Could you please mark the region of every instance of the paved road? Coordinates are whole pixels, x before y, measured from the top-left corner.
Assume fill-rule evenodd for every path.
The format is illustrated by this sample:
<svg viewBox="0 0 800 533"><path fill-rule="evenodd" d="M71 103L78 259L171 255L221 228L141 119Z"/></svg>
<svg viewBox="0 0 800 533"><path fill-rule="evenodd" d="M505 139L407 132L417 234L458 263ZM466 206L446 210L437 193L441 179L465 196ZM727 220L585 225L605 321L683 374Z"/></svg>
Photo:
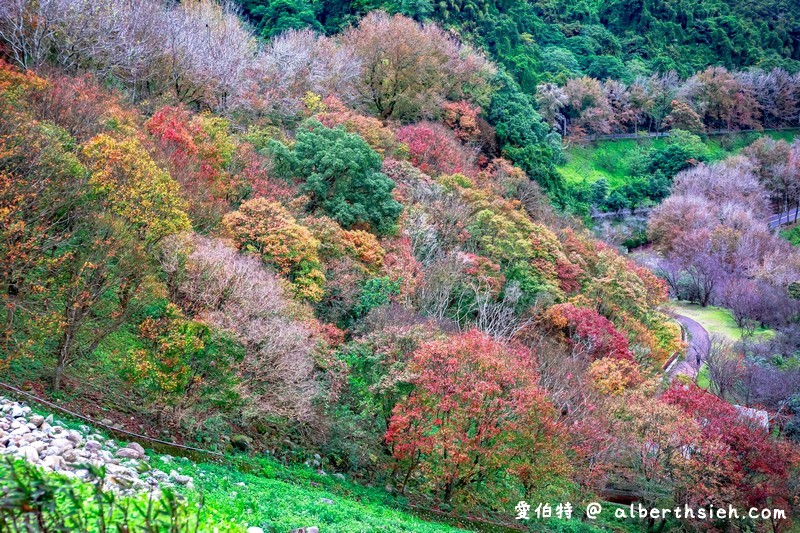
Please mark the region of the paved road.
<svg viewBox="0 0 800 533"><path fill-rule="evenodd" d="M709 351L710 343L708 332L699 323L692 319L682 315L676 314L675 318L687 328L689 344L685 358L674 366L670 373L673 375L682 374L687 375L694 379L703 361L707 356Z"/></svg>
<svg viewBox="0 0 800 533"><path fill-rule="evenodd" d="M781 225L784 225L796 222L800 216L800 212L795 209L791 209L780 213L771 215L769 219L768 225L771 230Z"/></svg>

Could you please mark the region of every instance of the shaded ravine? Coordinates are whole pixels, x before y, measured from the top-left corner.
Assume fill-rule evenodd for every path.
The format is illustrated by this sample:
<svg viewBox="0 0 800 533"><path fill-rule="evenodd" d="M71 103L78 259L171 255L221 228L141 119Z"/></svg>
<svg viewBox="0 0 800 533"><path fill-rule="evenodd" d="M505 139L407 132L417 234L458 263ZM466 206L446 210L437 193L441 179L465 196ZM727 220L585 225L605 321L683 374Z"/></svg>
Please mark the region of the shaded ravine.
<svg viewBox="0 0 800 533"><path fill-rule="evenodd" d="M673 376L681 374L695 379L700 367L708 354L710 345L710 341L708 333L704 327L696 321L688 317L679 314L675 314L675 318L685 327L688 333L688 338L689 344L687 348L685 358L675 365L669 373Z"/></svg>

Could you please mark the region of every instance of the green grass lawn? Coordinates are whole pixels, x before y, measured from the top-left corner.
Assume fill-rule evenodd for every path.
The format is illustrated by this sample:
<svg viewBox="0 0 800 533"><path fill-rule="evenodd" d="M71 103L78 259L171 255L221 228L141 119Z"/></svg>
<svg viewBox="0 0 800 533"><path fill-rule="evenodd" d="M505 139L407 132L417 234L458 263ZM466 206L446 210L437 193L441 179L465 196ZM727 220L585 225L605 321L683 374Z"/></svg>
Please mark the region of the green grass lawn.
<svg viewBox="0 0 800 533"><path fill-rule="evenodd" d="M151 461L153 466L167 472L174 469L193 477L196 489L188 494L194 501L202 494L205 511L223 521L240 521L248 526L258 526L267 531L283 532L302 527L316 526L324 532L364 532L373 531L430 533L464 531L445 524L427 522L401 509L401 501L381 490L366 488L327 476L323 476L306 467L285 467L267 459L245 459L241 468L233 468L228 464L194 463L184 458L175 458L165 464L157 455Z"/></svg>
<svg viewBox="0 0 800 533"><path fill-rule="evenodd" d="M644 137L640 139L631 139L609 140L591 142L585 145L575 144L565 151L567 162L557 168L567 185L573 185L585 182L591 183L604 177L612 189L625 184L629 177L628 168L630 158L636 150L642 147L662 147L668 142L666 138L650 138ZM720 160L739 151L756 140L761 134L749 132L745 133L704 137L712 161ZM777 132L769 132L765 133L776 140L781 139L791 142L800 134L800 130L786 130Z"/></svg>
<svg viewBox="0 0 800 533"><path fill-rule="evenodd" d="M790 242L794 247L800 246L800 224L797 224L790 227L779 232L779 235Z"/></svg>
<svg viewBox="0 0 800 533"><path fill-rule="evenodd" d="M696 377L696 381L697 386L706 390L710 390L711 385L708 364L703 363L699 369Z"/></svg>
<svg viewBox="0 0 800 533"><path fill-rule="evenodd" d="M722 307L710 306L703 308L697 304L693 304L686 302L671 302L671 307L678 313L688 317L700 323L708 332L711 336L718 335L732 342L738 342L742 337L742 331L737 325L730 311ZM774 330L763 328L757 328L754 335L763 337L774 335Z"/></svg>

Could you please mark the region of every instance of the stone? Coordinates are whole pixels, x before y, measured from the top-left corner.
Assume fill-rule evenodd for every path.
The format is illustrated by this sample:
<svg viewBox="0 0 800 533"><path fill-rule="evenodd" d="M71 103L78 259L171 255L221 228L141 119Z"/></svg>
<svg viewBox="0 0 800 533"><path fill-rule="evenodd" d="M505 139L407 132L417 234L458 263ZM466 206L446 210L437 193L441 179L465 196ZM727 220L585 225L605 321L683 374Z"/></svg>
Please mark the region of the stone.
<svg viewBox="0 0 800 533"><path fill-rule="evenodd" d="M52 425L54 421L54 418L52 414L51 414L46 417L45 418L45 422Z"/></svg>
<svg viewBox="0 0 800 533"><path fill-rule="evenodd" d="M39 454L37 450L31 446L26 446L18 449L17 453L20 457L31 463L37 463L39 460Z"/></svg>
<svg viewBox="0 0 800 533"><path fill-rule="evenodd" d="M42 465L52 470L57 471L64 469L65 465L65 460L60 456L47 456L42 461Z"/></svg>
<svg viewBox="0 0 800 533"><path fill-rule="evenodd" d="M313 526L309 527L297 528L290 531L290 533L319 533L319 529L316 526Z"/></svg>
<svg viewBox="0 0 800 533"><path fill-rule="evenodd" d="M247 528L246 533L264 533L264 531L263 529L259 527L252 526Z"/></svg>
<svg viewBox="0 0 800 533"><path fill-rule="evenodd" d="M83 437L81 433L76 430L68 430L67 433L66 438L72 442L77 446L83 442Z"/></svg>
<svg viewBox="0 0 800 533"><path fill-rule="evenodd" d="M144 454L132 448L125 447L117 450L115 455L120 458L131 459L141 459L144 455Z"/></svg>
<svg viewBox="0 0 800 533"><path fill-rule="evenodd" d="M89 451L99 451L101 448L101 444L98 442L94 440L90 440L85 443L84 448L85 449Z"/></svg>
<svg viewBox="0 0 800 533"><path fill-rule="evenodd" d="M193 479L189 476L180 474L173 469L170 473L170 477L177 483L181 485L185 485Z"/></svg>
<svg viewBox="0 0 800 533"><path fill-rule="evenodd" d="M29 418L29 422L34 424L36 427L40 427L45 421L44 417L40 415L33 415Z"/></svg>
<svg viewBox="0 0 800 533"><path fill-rule="evenodd" d="M108 463L104 466L106 466L106 472L110 474L119 476L120 475L131 475L131 470L123 466L117 465L112 463Z"/></svg>
<svg viewBox="0 0 800 533"><path fill-rule="evenodd" d="M326 498L321 498L319 502L324 503L328 505L333 505L334 503L334 501L330 499Z"/></svg>
<svg viewBox="0 0 800 533"><path fill-rule="evenodd" d="M233 435L230 441L232 446L236 449L240 451L248 451L252 444L252 439L244 435Z"/></svg>
<svg viewBox="0 0 800 533"><path fill-rule="evenodd" d="M103 425L108 426L112 426L114 422L111 420L107 418L104 418L99 422Z"/></svg>
<svg viewBox="0 0 800 533"><path fill-rule="evenodd" d="M11 408L11 414L12 418L19 418L23 416L24 416L24 411L22 407L17 405L16 405Z"/></svg>
<svg viewBox="0 0 800 533"><path fill-rule="evenodd" d="M69 463L73 463L78 462L81 458L78 452L74 450L67 450L60 455L65 461Z"/></svg>
<svg viewBox="0 0 800 533"><path fill-rule="evenodd" d="M143 458L145 455L145 450L139 443L135 442L132 442L127 445L127 448L132 449L138 451L141 455Z"/></svg>
<svg viewBox="0 0 800 533"><path fill-rule="evenodd" d="M72 449L75 447L73 442L67 438L59 437L51 440L51 447L55 446L59 447L63 447L67 449Z"/></svg>

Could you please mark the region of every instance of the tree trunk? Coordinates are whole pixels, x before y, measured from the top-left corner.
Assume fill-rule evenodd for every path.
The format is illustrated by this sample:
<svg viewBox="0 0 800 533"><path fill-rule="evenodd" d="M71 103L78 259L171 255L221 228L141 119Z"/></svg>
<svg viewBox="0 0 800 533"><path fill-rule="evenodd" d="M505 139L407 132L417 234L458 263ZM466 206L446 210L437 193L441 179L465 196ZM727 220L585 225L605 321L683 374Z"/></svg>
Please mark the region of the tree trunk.
<svg viewBox="0 0 800 533"><path fill-rule="evenodd" d="M60 390L62 377L63 375L64 365L59 362L56 366L55 370L55 374L53 383L53 387L56 392Z"/></svg>

